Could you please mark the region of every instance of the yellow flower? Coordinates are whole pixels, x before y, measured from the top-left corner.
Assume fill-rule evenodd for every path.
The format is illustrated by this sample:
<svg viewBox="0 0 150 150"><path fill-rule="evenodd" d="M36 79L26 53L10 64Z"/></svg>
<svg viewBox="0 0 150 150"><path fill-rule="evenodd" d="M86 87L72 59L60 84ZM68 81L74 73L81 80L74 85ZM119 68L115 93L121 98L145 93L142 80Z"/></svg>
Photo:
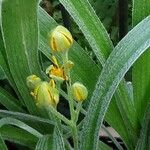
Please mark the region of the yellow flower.
<svg viewBox="0 0 150 150"><path fill-rule="evenodd" d="M50 35L49 33L49 42L50 46L53 51L58 51L56 52L64 51L68 50L72 45L73 43L73 39L71 33L64 27L60 25L56 27L51 33Z"/></svg>
<svg viewBox="0 0 150 150"><path fill-rule="evenodd" d="M27 77L26 82L27 85L29 89L33 90L41 81L41 79L35 75L31 75Z"/></svg>
<svg viewBox="0 0 150 150"><path fill-rule="evenodd" d="M83 101L87 98L88 94L87 88L82 84L78 82L77 82L73 84L71 89L73 98L77 101L79 102Z"/></svg>
<svg viewBox="0 0 150 150"><path fill-rule="evenodd" d="M50 77L57 80L61 81L68 80L67 76L65 74L64 68L62 65L61 68L58 64L57 60L53 55L52 58L53 65L50 65L46 70L46 74L49 74Z"/></svg>
<svg viewBox="0 0 150 150"><path fill-rule="evenodd" d="M59 93L57 89L55 88L55 84L53 80L51 80L50 83L44 81L39 84L33 91L32 93L31 91L31 95L35 98L36 104L39 107L47 106L50 105L54 107L56 107L59 101Z"/></svg>

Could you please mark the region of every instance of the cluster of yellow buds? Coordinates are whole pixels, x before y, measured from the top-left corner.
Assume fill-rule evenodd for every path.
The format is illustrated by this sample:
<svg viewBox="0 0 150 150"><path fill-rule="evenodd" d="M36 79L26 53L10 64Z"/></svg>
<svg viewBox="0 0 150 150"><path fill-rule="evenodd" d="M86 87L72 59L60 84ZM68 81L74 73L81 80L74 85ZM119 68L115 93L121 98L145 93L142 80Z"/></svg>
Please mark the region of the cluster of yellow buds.
<svg viewBox="0 0 150 150"><path fill-rule="evenodd" d="M54 80L50 80L50 82L49 83L45 81L43 81L38 77L35 75L32 75L28 76L26 81L27 83L27 85L31 91L31 95L34 97L36 105L39 107L47 106L50 105L54 107L54 109L57 105L59 101L59 93L55 86Z"/></svg>
<svg viewBox="0 0 150 150"><path fill-rule="evenodd" d="M43 81L38 77L36 75L32 75L28 76L26 81L28 86L31 91L31 94L34 98L37 106L40 107L48 105L50 105L56 108L59 101L59 92L56 87L55 82L60 81L58 82L68 81L70 77L70 73L69 75L70 70L73 66L74 65L72 61L68 60L68 51L71 47L73 43L73 39L71 34L65 27L61 26L58 26L48 34L48 39L50 47L51 48L54 55L51 57L52 65L49 66L46 70L46 74L51 78L49 83L45 81ZM72 95L73 99L79 102L83 101L87 98L88 92L86 88L83 84L76 82L71 87ZM62 54L62 58L63 64L61 65L60 66L55 56L54 57L55 53L59 53Z"/></svg>

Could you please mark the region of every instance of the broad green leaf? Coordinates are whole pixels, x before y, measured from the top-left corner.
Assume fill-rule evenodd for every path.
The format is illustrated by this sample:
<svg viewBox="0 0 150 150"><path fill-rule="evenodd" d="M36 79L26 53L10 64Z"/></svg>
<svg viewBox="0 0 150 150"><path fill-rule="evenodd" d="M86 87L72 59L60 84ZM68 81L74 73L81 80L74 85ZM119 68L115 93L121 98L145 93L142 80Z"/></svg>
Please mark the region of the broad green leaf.
<svg viewBox="0 0 150 150"><path fill-rule="evenodd" d="M150 88L150 68L149 70L150 62L150 49L148 49L138 60L134 65L132 71L133 92L134 96L135 105L137 112L137 120L141 121L143 117L145 111L145 107L146 107L149 100L150 94L149 90ZM134 26L149 15L150 15L150 0L143 0L145 1L137 0L133 0L133 23L132 21L133 26Z"/></svg>
<svg viewBox="0 0 150 150"><path fill-rule="evenodd" d="M122 146L120 144L115 138L114 136L113 138L113 134L112 136L111 131L110 133L104 125L101 126L103 127L101 127L108 136L110 138L114 144L118 149L119 150L123 150Z"/></svg>
<svg viewBox="0 0 150 150"><path fill-rule="evenodd" d="M55 122L51 121L52 120L42 118L35 116L23 113L18 112L14 112L5 110L0 110L0 117L2 118L6 117L10 117L18 119L24 121L22 122L26 122L35 123L33 124L37 123L41 123L51 125L55 125Z"/></svg>
<svg viewBox="0 0 150 150"><path fill-rule="evenodd" d="M0 134L0 150L7 150L7 147L2 137L1 136Z"/></svg>
<svg viewBox="0 0 150 150"><path fill-rule="evenodd" d="M90 98L95 86L95 84L100 73L101 69L101 67L99 68L91 59L81 47L75 42L74 43L74 44L72 48L71 48L69 52L69 56L70 60L74 62L75 65L73 69L72 68L71 76L73 80L73 82L75 81L79 81L85 84L89 92L89 98ZM109 110L106 117L107 122L116 129L121 136L127 145L127 143L132 144L130 135L128 135L128 130L129 126L126 127L122 118L122 113L126 116L130 117L130 120L133 120L132 116L130 112L134 110L133 109L132 105L130 106L131 110L127 113L126 109L122 110L119 109L117 104L116 103L115 99L113 99L110 105ZM40 43L39 48L41 52L45 54L49 59L51 55L50 50L47 43L47 36L48 32L57 26L57 24L44 10L40 8L39 11L39 15L40 35ZM128 105L129 107L130 100L127 99L128 91L122 90L120 90L124 92L123 95L127 95L125 99L122 98L117 100L123 102L121 103L125 108L125 105L129 109ZM123 90L123 84L125 83L122 83L122 87L121 87ZM121 94L119 91L119 95ZM127 114L123 113L126 112ZM123 117L126 118L128 117Z"/></svg>
<svg viewBox="0 0 150 150"><path fill-rule="evenodd" d="M37 110L33 101L30 95L29 94L26 84L26 79L28 75L33 74L39 75L41 74L38 61L38 53L37 49L38 45L38 34L37 15L37 11L38 5L37 1L23 0L15 0L11 4L9 0L6 0L2 2L2 22L1 26L3 38L5 44L8 63L10 70L10 71L18 89L28 109L31 113L37 114ZM16 31L17 28L17 33Z"/></svg>
<svg viewBox="0 0 150 150"><path fill-rule="evenodd" d="M0 65L0 80L2 80L6 78L6 76L4 72L4 71Z"/></svg>
<svg viewBox="0 0 150 150"><path fill-rule="evenodd" d="M10 82L11 84L15 85L12 77L10 73L10 71L5 57L3 53L1 53L5 50L3 41L1 31L0 32L0 63L1 73L3 70L3 76L5 74Z"/></svg>
<svg viewBox="0 0 150 150"><path fill-rule="evenodd" d="M37 131L26 124L16 119L9 117L4 118L0 119L0 128L5 125L13 125L25 130L26 131L30 133L36 137L38 137L38 138L42 137L42 134Z"/></svg>
<svg viewBox="0 0 150 150"><path fill-rule="evenodd" d="M149 37L150 33L150 16L149 16L140 23L125 36L118 44L114 49L107 60L99 78L97 84L90 102L89 108L86 116L85 119L83 127L81 143L82 143L81 148L87 150L96 149L97 145L99 130L103 120L109 104L112 97L117 87L124 76L125 74L131 66L140 56L150 45L150 41ZM143 32L143 28L145 29Z"/></svg>
<svg viewBox="0 0 150 150"><path fill-rule="evenodd" d="M98 150L112 150L109 146L104 143L100 141L98 146Z"/></svg>
<svg viewBox="0 0 150 150"><path fill-rule="evenodd" d="M11 142L25 146L29 148L34 149L37 141L38 141L38 138L24 130L22 130L22 129L11 126L4 126L0 128L0 132L2 136L3 139Z"/></svg>
<svg viewBox="0 0 150 150"><path fill-rule="evenodd" d="M4 89L0 87L0 103L4 106L9 110L14 111L24 112L23 108L22 110L20 103L19 105L19 100L16 99L5 90Z"/></svg>
<svg viewBox="0 0 150 150"><path fill-rule="evenodd" d="M59 127L55 127L54 132L52 137L52 135L48 135L41 137L37 143L36 148L36 150L42 150L40 149L44 150L48 150L50 149L53 150L57 150L55 149L60 150L65 150L63 138L61 133L59 129L57 128Z"/></svg>
<svg viewBox="0 0 150 150"><path fill-rule="evenodd" d="M145 112L142 126L140 137L137 143L136 150L148 150L150 147L150 102L147 106L147 108Z"/></svg>
<svg viewBox="0 0 150 150"><path fill-rule="evenodd" d="M37 143L35 150L52 150L53 148L53 139L52 135L45 135L47 136L43 136L42 139L41 137Z"/></svg>
<svg viewBox="0 0 150 150"><path fill-rule="evenodd" d="M81 30L91 46L96 56L103 66L105 61L113 47L108 35L105 29L92 8L88 0L77 0L79 1L71 0L60 0L60 1L73 18L78 25Z"/></svg>
<svg viewBox="0 0 150 150"><path fill-rule="evenodd" d="M65 150L65 147L63 137L60 131L57 126L56 126L54 130L53 137L53 150L57 150L55 149L60 150Z"/></svg>

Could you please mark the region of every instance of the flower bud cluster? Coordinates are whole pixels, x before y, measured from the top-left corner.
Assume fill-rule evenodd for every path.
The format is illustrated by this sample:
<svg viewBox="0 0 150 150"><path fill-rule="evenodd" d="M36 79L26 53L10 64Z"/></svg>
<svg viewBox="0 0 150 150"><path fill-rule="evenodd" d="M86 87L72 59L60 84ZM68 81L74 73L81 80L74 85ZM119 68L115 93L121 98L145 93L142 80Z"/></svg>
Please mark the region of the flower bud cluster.
<svg viewBox="0 0 150 150"><path fill-rule="evenodd" d="M36 105L39 107L50 105L56 108L59 101L59 93L56 82L57 83L67 82L71 81L70 78L70 71L74 65L73 61L68 60L68 52L71 47L73 43L73 39L71 34L65 27L61 26L57 26L53 31L49 33L48 38L49 45L53 53L53 55L51 59L52 64L46 69L46 73L50 78L50 82L43 81L38 77L35 75L31 75L27 77L26 82L28 87L31 91L31 95L34 97ZM87 100L88 92L86 88L82 83L77 82L72 85L70 84L71 90L72 98L78 102L83 102L86 98ZM62 62L64 62L60 65L55 55L59 53L62 57Z"/></svg>

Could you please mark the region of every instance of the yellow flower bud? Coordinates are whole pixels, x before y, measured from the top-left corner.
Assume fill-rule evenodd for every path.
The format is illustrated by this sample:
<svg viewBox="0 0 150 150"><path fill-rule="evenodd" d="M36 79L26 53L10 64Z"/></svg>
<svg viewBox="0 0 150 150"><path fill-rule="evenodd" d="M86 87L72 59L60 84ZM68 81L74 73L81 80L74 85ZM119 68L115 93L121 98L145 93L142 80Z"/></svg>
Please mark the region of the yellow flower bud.
<svg viewBox="0 0 150 150"><path fill-rule="evenodd" d="M87 98L88 94L87 88L82 84L78 82L77 82L73 84L71 89L73 98L77 101L79 102L83 101Z"/></svg>
<svg viewBox="0 0 150 150"><path fill-rule="evenodd" d="M46 70L46 74L50 75L48 76L50 77L56 81L64 82L62 81L67 80L68 80L68 78L65 74L64 67L63 66L59 66L59 65L55 56L52 56L52 59L53 65L50 65Z"/></svg>
<svg viewBox="0 0 150 150"><path fill-rule="evenodd" d="M32 93L33 97L34 96L36 103L37 106L40 107L51 105L51 106L56 107L59 101L59 93L57 89L55 87L54 82L50 82L50 83L44 81L36 87Z"/></svg>
<svg viewBox="0 0 150 150"><path fill-rule="evenodd" d="M33 90L41 81L41 79L35 75L31 75L27 77L26 82L27 85L29 89Z"/></svg>
<svg viewBox="0 0 150 150"><path fill-rule="evenodd" d="M49 36L49 41L50 47L51 47L53 51L58 51L56 52L64 51L68 50L72 45L73 43L73 39L71 33L64 27L60 25L58 26L53 30Z"/></svg>

